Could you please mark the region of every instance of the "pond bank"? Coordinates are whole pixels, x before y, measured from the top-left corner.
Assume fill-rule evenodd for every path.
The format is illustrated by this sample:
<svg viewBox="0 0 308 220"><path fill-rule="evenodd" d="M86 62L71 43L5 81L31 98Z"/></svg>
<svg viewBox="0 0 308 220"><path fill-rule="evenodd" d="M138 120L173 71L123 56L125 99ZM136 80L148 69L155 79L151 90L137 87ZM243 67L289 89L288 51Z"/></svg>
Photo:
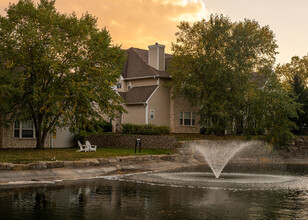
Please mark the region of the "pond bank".
<svg viewBox="0 0 308 220"><path fill-rule="evenodd" d="M0 170L40 170L58 168L78 168L85 167L98 166L113 165L117 163L142 163L142 162L159 160L168 161L173 161L179 159L180 155L175 154L173 155L155 155L133 156L124 156L105 158L84 159L73 161L43 161L35 162L24 164L4 163L0 163Z"/></svg>
<svg viewBox="0 0 308 220"><path fill-rule="evenodd" d="M189 158L180 154L175 154L173 155L162 155L140 156L133 156L108 158L88 159L77 161L47 162L42 162L27 164L3 164L2 162L0 173L0 187L15 187L18 185L53 184L61 182L100 178L102 176L118 174L152 171L159 171L199 165L203 163L191 157Z"/></svg>
<svg viewBox="0 0 308 220"><path fill-rule="evenodd" d="M36 162L24 164L0 163L0 188L13 188L18 186L37 185L64 184L69 181L73 181L91 179L101 178L102 176L151 171L161 171L201 165L206 165L204 158L183 142L182 147L177 149L178 153L169 155L149 155L127 156L105 158L85 159L74 161L52 161ZM268 155L261 155L257 156L259 152L257 147L254 151L246 152L230 160L229 164L260 164L264 165L271 164L300 164L308 166L308 157L304 156L299 157L295 157L289 154L290 157L267 157Z"/></svg>

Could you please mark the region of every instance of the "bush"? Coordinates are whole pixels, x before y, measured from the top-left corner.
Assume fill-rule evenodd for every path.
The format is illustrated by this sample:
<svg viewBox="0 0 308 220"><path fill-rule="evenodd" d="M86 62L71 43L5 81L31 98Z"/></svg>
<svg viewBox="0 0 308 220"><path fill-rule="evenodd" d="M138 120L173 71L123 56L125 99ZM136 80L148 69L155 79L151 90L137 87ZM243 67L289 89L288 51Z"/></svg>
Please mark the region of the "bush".
<svg viewBox="0 0 308 220"><path fill-rule="evenodd" d="M80 143L84 144L86 140L87 134L88 133L84 130L80 130L77 134L75 134L73 139L74 143L75 148L76 147L80 147L78 145L78 141L80 141Z"/></svg>
<svg viewBox="0 0 308 220"><path fill-rule="evenodd" d="M106 121L94 121L94 120L89 123L89 124L84 126L84 127L79 129L74 135L74 146L77 146L78 148L78 143L76 142L80 141L83 145L85 143L88 134L97 134L107 132L112 132L112 124Z"/></svg>
<svg viewBox="0 0 308 220"><path fill-rule="evenodd" d="M150 135L154 135L169 134L170 132L170 128L167 126L158 126L150 124L146 125L137 125L128 123L122 125L122 133L127 134L135 134Z"/></svg>

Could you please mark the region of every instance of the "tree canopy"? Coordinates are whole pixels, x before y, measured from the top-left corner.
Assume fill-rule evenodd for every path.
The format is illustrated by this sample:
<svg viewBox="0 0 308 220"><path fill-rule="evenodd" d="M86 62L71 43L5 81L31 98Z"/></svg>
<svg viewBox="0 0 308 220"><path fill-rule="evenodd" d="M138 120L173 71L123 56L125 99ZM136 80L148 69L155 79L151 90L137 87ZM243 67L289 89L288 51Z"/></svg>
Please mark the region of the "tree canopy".
<svg viewBox="0 0 308 220"><path fill-rule="evenodd" d="M281 82L285 89L294 94L298 103L302 104L302 111L298 111L298 118L291 118L296 123L298 127L303 127L308 126L308 55L301 58L297 56L293 56L290 63L283 64L276 67L276 71L280 78Z"/></svg>
<svg viewBox="0 0 308 220"><path fill-rule="evenodd" d="M2 124L8 124L15 120L33 119L37 141L37 148L43 148L46 137L50 132L54 132L56 128L67 126L73 128L89 120L101 120L103 114L112 115L123 110L120 104L122 100L112 88L116 83L121 71L124 60L124 52L119 46L113 45L109 32L104 28L100 30L97 26L97 19L89 14L85 14L79 18L74 14L60 14L55 7L55 0L42 0L37 4L30 0L21 0L16 4L10 4L6 10L6 16L0 16L0 114Z"/></svg>
<svg viewBox="0 0 308 220"><path fill-rule="evenodd" d="M171 85L174 96L184 96L194 106L200 106L201 125L207 127L208 131L217 134L222 134L226 131L233 133L239 130L246 134L255 134L273 131L274 121L278 116L282 116L285 124L280 134L287 132L294 125L287 119L290 115L295 116L298 107L292 98L282 88L273 70L277 45L273 33L268 26L262 27L255 20L247 20L236 22L231 22L228 17L221 15L212 15L208 20L202 20L191 25L187 22L183 22L178 26L179 30L176 34L176 43L172 44L173 56L169 70L172 77ZM282 109L277 106L283 103L287 106Z"/></svg>

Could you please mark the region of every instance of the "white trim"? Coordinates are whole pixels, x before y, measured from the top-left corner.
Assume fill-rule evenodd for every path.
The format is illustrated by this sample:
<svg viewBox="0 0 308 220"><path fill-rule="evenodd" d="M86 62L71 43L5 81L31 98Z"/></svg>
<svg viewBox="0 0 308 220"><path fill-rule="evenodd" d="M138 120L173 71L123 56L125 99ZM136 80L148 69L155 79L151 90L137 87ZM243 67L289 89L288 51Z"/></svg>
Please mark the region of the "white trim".
<svg viewBox="0 0 308 220"><path fill-rule="evenodd" d="M145 103L148 104L148 102L157 90L159 87L158 85L155 90L154 90L150 96L146 101Z"/></svg>
<svg viewBox="0 0 308 220"><path fill-rule="evenodd" d="M123 103L126 105L141 105L142 104L143 105L147 103L144 102L136 102L132 103Z"/></svg>
<svg viewBox="0 0 308 220"><path fill-rule="evenodd" d="M157 87L152 93L145 103L146 105L146 112L145 116L146 114L145 118L146 116L146 121L145 121L147 125L148 123L148 102L150 99L152 97L159 87L158 85Z"/></svg>
<svg viewBox="0 0 308 220"><path fill-rule="evenodd" d="M145 115L145 124L148 124L148 106L146 102Z"/></svg>
<svg viewBox="0 0 308 220"><path fill-rule="evenodd" d="M155 76L149 76L137 77L125 78L124 81L131 80L146 79L150 78L154 78L154 79L158 77L167 78L169 77L164 77L157 75L153 75Z"/></svg>

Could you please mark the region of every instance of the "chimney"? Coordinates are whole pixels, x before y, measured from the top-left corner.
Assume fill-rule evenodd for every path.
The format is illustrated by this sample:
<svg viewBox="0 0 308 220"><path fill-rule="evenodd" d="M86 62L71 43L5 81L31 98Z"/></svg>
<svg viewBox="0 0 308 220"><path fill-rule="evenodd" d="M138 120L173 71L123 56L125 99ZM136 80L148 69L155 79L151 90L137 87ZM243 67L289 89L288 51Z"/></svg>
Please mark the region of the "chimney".
<svg viewBox="0 0 308 220"><path fill-rule="evenodd" d="M165 71L165 46L157 43L154 44L156 45L151 45L147 47L149 48L148 55L148 65L149 65L154 68L160 71Z"/></svg>

